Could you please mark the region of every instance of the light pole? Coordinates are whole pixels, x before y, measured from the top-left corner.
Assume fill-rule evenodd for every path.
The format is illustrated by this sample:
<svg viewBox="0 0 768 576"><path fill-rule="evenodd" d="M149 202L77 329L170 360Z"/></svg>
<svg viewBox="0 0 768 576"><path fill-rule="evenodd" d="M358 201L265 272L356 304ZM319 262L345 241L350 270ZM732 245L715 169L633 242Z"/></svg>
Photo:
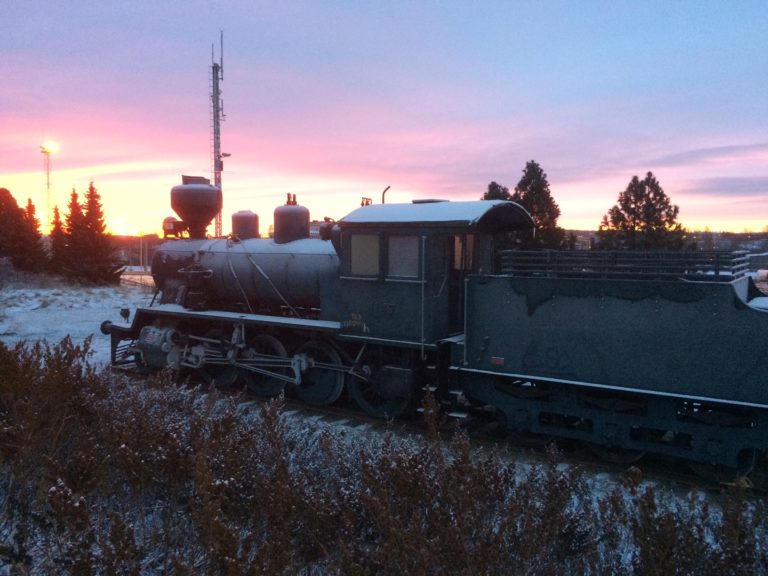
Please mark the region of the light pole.
<svg viewBox="0 0 768 576"><path fill-rule="evenodd" d="M55 142L47 141L40 146L40 150L44 157L44 165L46 177L46 211L45 226L48 234L50 234L51 192L50 180L51 154L58 151L58 146Z"/></svg>

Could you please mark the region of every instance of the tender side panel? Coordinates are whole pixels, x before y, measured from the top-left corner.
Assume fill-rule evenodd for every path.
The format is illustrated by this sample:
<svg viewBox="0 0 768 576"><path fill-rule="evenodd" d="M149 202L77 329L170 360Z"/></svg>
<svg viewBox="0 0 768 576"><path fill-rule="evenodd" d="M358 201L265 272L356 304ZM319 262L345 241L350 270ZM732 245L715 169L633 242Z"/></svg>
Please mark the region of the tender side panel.
<svg viewBox="0 0 768 576"><path fill-rule="evenodd" d="M758 405L768 405L768 313L748 307L737 294L740 285L725 283L668 282L492 276L475 276L468 280L468 302L465 352L460 364L465 368L503 374L581 383Z"/></svg>

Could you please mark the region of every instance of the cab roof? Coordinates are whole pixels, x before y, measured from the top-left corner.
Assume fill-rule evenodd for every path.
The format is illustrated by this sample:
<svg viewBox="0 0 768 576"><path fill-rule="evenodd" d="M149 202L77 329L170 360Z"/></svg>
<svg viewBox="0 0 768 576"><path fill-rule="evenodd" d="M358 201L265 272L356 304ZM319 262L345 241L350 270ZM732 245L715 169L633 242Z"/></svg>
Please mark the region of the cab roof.
<svg viewBox="0 0 768 576"><path fill-rule="evenodd" d="M477 201L460 201L456 202L440 201L415 202L410 204L382 204L363 206L353 211L338 222L341 228L386 225L402 227L442 227L454 229L465 229L488 233L495 233L534 228L534 223L528 212L521 206L515 202L500 200L481 200Z"/></svg>

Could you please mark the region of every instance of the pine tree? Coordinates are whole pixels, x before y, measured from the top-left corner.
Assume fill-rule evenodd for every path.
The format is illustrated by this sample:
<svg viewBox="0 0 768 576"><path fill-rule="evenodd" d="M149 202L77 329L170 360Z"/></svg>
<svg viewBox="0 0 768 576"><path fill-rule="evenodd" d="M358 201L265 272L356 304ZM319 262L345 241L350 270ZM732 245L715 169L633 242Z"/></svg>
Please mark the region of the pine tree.
<svg viewBox="0 0 768 576"><path fill-rule="evenodd" d="M617 203L604 215L598 231L600 242L599 247L605 249L655 250L662 249L680 249L684 246L686 230L677 221L679 210L678 205L673 205L652 172L648 172L643 180L634 175L626 189L619 194Z"/></svg>
<svg viewBox="0 0 768 576"><path fill-rule="evenodd" d="M522 236L522 247L526 249L536 249L547 248L554 249L562 247L566 232L556 224L560 215L560 209L551 194L546 174L537 162L532 160L527 162L523 171L523 175L517 185L511 199L524 207L530 214L535 224L535 232L528 233Z"/></svg>

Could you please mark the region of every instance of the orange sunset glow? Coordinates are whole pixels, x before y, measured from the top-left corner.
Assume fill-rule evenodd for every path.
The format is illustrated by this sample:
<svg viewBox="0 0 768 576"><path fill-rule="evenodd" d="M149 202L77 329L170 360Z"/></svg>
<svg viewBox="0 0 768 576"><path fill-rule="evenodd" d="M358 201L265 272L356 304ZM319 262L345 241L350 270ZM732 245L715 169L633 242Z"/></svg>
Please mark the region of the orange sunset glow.
<svg viewBox="0 0 768 576"><path fill-rule="evenodd" d="M50 206L64 211L72 189L83 195L91 180L100 192L109 231L123 235L160 233L162 219L172 214L168 193L184 173L212 178L210 69L220 30L225 30L222 148L227 154L222 175L224 197L223 232L228 233L230 213L247 208L259 214L263 233L268 229L274 208L292 192L316 219L342 217L368 197L380 203L382 190L389 185L386 202L408 202L417 198L478 199L492 180L513 190L528 159L536 160L547 174L553 196L561 208L561 227L594 230L633 176L652 171L680 211L679 221L689 230L762 231L768 226L768 109L766 105L768 57L768 11L757 1L735 6L656 3L607 9L554 1L545 8L490 1L480 11L452 1L443 6L403 5L388 11L337 3L304 5L304 10L283 6L215 5L199 1L132 7L105 5L96 10L52 2L44 13L20 3L3 9L8 34L1 44L0 68L8 81L0 109L0 187L8 188L22 206L30 197L44 226L48 195L43 147L50 150Z"/></svg>

